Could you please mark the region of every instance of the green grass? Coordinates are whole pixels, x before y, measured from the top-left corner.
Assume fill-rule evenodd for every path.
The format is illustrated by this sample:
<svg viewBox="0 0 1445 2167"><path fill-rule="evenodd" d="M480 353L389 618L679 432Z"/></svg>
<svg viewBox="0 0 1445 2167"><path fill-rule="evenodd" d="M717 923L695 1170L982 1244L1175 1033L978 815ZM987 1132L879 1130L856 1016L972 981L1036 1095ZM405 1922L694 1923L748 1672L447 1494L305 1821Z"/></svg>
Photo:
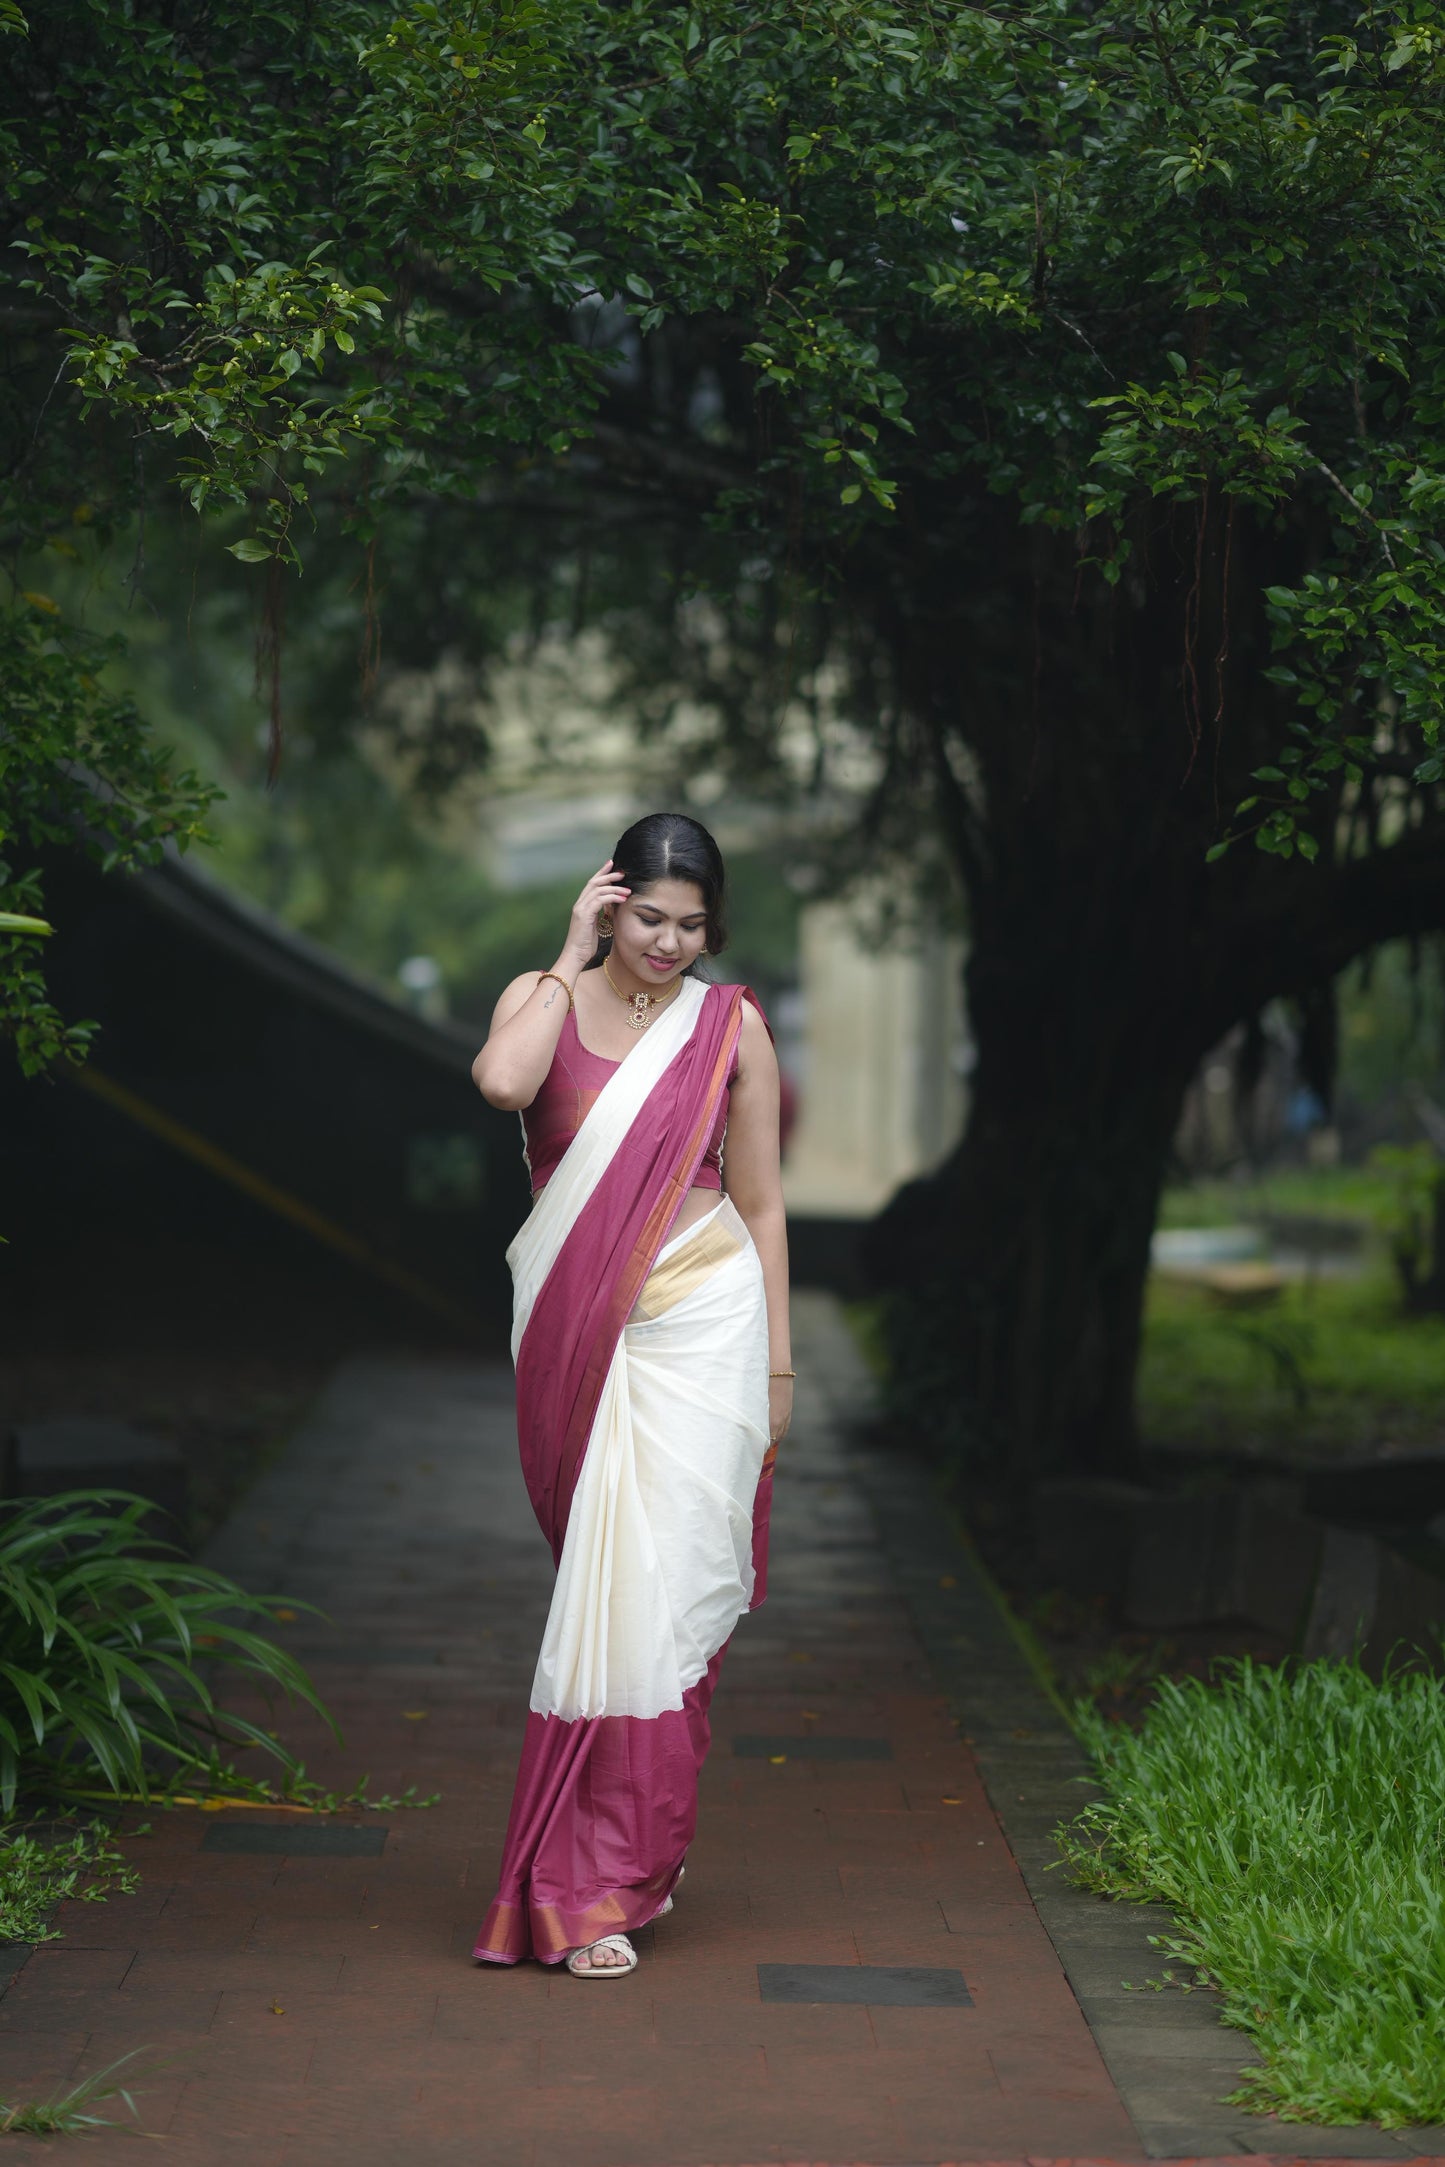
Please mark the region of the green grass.
<svg viewBox="0 0 1445 2167"><path fill-rule="evenodd" d="M1222 1308L1204 1289L1157 1276L1149 1288L1139 1386L1141 1432L1150 1446L1302 1458L1373 1453L1385 1445L1409 1452L1445 1446L1445 1317L1402 1315L1395 1283L1381 1264L1357 1278L1293 1283L1268 1307L1246 1310Z"/></svg>
<svg viewBox="0 0 1445 2167"><path fill-rule="evenodd" d="M1203 1227L1247 1223L1273 1215L1341 1218L1377 1227L1389 1217L1395 1205L1398 1184L1387 1173L1369 1166L1341 1166L1329 1168L1298 1168L1275 1171L1247 1180L1222 1179L1202 1180L1167 1188L1161 1200L1158 1223L1161 1228Z"/></svg>
<svg viewBox="0 0 1445 2167"><path fill-rule="evenodd" d="M11 2105L0 2103L0 2134L75 2135L96 2129L118 2126L105 2117L91 2111L102 2101L118 2097L135 2117L138 2112L130 2090L116 2080L116 2073L146 2050L135 2050L100 2071L43 2101Z"/></svg>
<svg viewBox="0 0 1445 2167"><path fill-rule="evenodd" d="M97 1821L54 1842L45 1842L20 1831L0 1830L0 1941L43 1942L61 1938L49 1922L55 1906L66 1900L100 1902L113 1893L131 1894L138 1886L138 1876L115 1847L104 1824Z"/></svg>
<svg viewBox="0 0 1445 2167"><path fill-rule="evenodd" d="M1258 1308L1228 1307L1198 1285L1158 1274L1147 1293L1138 1387L1141 1433L1151 1448L1301 1461L1445 1450L1445 1316L1408 1316L1380 1238L1367 1240L1358 1274L1288 1282L1277 1300ZM1398 1204L1397 1180L1376 1168L1290 1170L1246 1187L1220 1181L1168 1192L1161 1226L1234 1224L1274 1214L1353 1221L1373 1237ZM847 1321L869 1368L887 1381L886 1303L877 1297L846 1304Z"/></svg>
<svg viewBox="0 0 1445 2167"><path fill-rule="evenodd" d="M1163 1681L1139 1731L1109 1725L1085 1705L1078 1716L1108 1795L1057 1835L1075 1880L1107 1896L1169 1905L1177 1928L1157 1944L1176 1979L1218 1987L1225 2020L1248 2035L1263 2058L1235 2097L1254 2110L1314 2123L1378 2122L1389 2128L1445 2122L1445 1696L1436 1677L1414 1672L1374 1682L1352 1663L1321 1663L1273 1669L1243 1662L1225 1667L1213 1683Z"/></svg>

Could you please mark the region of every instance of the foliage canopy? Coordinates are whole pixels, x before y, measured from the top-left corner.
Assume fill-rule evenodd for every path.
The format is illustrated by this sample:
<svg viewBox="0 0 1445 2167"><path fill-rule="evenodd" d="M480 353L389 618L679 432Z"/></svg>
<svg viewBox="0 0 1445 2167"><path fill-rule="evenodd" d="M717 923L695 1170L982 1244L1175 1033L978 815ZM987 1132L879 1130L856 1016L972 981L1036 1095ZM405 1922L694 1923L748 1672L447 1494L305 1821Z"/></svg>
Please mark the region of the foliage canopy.
<svg viewBox="0 0 1445 2167"><path fill-rule="evenodd" d="M1333 722L1345 686L1383 683L1429 739L1438 715L1440 332L1441 34L1430 6L1213 11L1190 0L1080 12L1054 1L1006 10L855 0L734 15L647 0L469 8L416 4L387 21L365 4L135 7L126 0L69 0L26 27L12 8L4 135L12 324L21 336L5 419L17 451L4 510L10 553L63 540L69 521L129 518L154 479L178 482L195 508L247 505L255 531L230 545L245 562L295 550L300 517L324 483L365 536L389 494L478 490L496 471L587 442L648 369L641 342L661 332L675 387L647 404L658 456L692 441L692 486L765 526L805 519L839 551L927 480L1012 498L1023 521L1064 529L1116 580L1136 554L1139 503L1221 496L1269 512L1306 502L1329 510L1310 580L1271 595L1280 641L1306 657L1305 698Z"/></svg>
<svg viewBox="0 0 1445 2167"><path fill-rule="evenodd" d="M1428 1L1295 0L1247 13L1193 1L972 6L869 0L723 10L691 0L414 1L386 16L359 1L60 0L26 27L12 5L0 131L10 228L4 305L17 338L0 405L8 453L0 527L33 595L39 558L186 502L215 515L264 590L263 638L277 654L283 586L318 523L372 549L395 508L451 500L459 519L570 518L590 548L587 509L625 499L669 534L724 536L732 558L712 597L726 624L702 661L766 650L733 705L751 713L735 744L752 777L779 763L777 709L822 663L847 665L849 712L872 740L882 832L938 836L972 907L979 1137L1007 1106L1041 1138L1039 1210L1013 1203L1013 1225L1053 1223L1070 1164L1087 1165L1068 1283L1120 1287L1111 1321L1069 1326L1080 1345L1129 1342L1157 1182L1183 1076L1220 1031L1280 993L1308 1002L1372 942L1445 924L1441 863L1445 437L1443 32ZM197 832L197 788L144 763L133 717L137 807L103 792L114 857ZM15 599L33 665L78 670L75 628ZM68 709L47 707L48 776L89 774ZM1128 1152L1154 1170L1126 1213L1100 1216ZM1156 1034L1157 1103L1129 1105L1143 1022ZM950 1211L997 1258L998 1198ZM1019 1309L984 1260L980 1317ZM693 574L684 548L658 574L673 607ZM43 840L25 804L8 821L22 854ZM1038 1377L1038 1347L992 1365Z"/></svg>
<svg viewBox="0 0 1445 2167"><path fill-rule="evenodd" d="M1319 850L1306 809L1361 747L1382 697L1426 781L1438 776L1441 602L1441 35L1429 6L1223 12L1183 0L1081 12L1055 1L1008 10L849 0L807 11L523 0L490 11L417 4L386 20L365 4L135 7L123 0L68 0L28 25L12 6L1 146L8 198L7 311L18 344L5 389L7 556L76 547L75 525L122 525L176 482L195 508L247 507L235 555L278 568L302 547L317 500L370 540L395 495L483 492L499 472L563 460L580 443L613 479L662 481L780 547L825 583L900 503L1002 497L1117 582L1142 553L1150 504L1225 502L1310 530L1296 578L1269 583L1276 674L1299 701L1308 731L1262 774L1239 818L1271 850ZM33 590L7 631L10 683L35 686L14 767L54 780L96 665L54 682L73 639ZM139 807L108 839L155 839L166 771L138 759ZM1197 740L1213 701L1197 646L1180 660L1183 719ZM177 779L174 832L197 833L199 793ZM21 842L36 841L32 805L10 813Z"/></svg>

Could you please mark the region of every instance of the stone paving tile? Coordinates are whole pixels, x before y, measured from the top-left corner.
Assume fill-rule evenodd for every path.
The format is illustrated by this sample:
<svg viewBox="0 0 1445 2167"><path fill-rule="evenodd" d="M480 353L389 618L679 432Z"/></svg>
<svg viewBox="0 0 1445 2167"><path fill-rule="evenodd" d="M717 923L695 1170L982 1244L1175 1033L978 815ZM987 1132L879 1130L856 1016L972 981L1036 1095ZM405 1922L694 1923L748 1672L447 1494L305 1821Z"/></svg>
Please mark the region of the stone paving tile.
<svg viewBox="0 0 1445 2167"><path fill-rule="evenodd" d="M29 2029L0 2034L0 2094L7 2102L42 2099L69 2080L88 2049L91 2034L88 2029L56 2029L38 2038Z"/></svg>
<svg viewBox="0 0 1445 2167"><path fill-rule="evenodd" d="M137 1958L134 1938L128 1935L118 1947L86 1947L81 1941L44 1944L35 1949L24 1970L27 1993L57 1997L77 1995L118 1987ZM83 1912L84 1928L91 1922Z"/></svg>

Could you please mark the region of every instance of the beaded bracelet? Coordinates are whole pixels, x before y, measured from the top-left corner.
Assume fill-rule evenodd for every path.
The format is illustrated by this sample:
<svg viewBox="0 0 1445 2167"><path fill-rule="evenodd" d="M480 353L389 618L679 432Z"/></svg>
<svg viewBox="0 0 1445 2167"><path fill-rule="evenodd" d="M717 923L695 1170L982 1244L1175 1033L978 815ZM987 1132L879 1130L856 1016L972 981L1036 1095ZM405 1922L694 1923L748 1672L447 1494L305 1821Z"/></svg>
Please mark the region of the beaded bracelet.
<svg viewBox="0 0 1445 2167"><path fill-rule="evenodd" d="M549 970L539 974L538 985L548 979L552 979L563 987L569 1002L569 1012L575 1012L575 1003L572 989L564 978L557 972Z"/></svg>
<svg viewBox="0 0 1445 2167"><path fill-rule="evenodd" d="M770 1370L769 1375L770 1379L796 1379L797 1371L793 1369L784 1369L782 1370Z"/></svg>

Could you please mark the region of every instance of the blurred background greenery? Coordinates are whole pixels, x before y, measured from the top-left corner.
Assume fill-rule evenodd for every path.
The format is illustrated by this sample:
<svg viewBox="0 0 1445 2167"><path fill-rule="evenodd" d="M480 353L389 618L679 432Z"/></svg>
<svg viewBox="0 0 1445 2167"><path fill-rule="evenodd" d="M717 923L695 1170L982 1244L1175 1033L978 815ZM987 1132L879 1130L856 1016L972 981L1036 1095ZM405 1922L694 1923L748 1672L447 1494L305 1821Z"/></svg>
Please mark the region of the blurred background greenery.
<svg viewBox="0 0 1445 2167"><path fill-rule="evenodd" d="M580 881L602 858L639 801L592 754L552 761L534 704L570 698L594 731L606 731L612 692L597 640L568 653L522 571L501 572L496 538L421 514L391 521L382 591L366 595L357 551L317 548L293 604L283 663L288 727L279 773L268 780L266 696L256 673L259 599L255 575L187 525L153 528L138 575L134 535L31 566L29 578L97 632L124 632L126 647L113 675L148 717L154 737L220 791L208 823L215 842L198 863L292 929L322 943L400 998L483 1029L500 990L515 972L553 959ZM799 887L775 849L731 848L731 944L720 974L775 994L796 979ZM626 732L614 755L637 772L632 791L686 789L672 750L653 759ZM540 792L558 807L538 848L515 847ZM520 758L508 748L508 699L528 706ZM368 611L384 612L386 653L367 655ZM735 832L748 813L735 799L717 809ZM483 686L485 665L501 661L500 683ZM615 829L606 827L608 795L615 799Z"/></svg>

